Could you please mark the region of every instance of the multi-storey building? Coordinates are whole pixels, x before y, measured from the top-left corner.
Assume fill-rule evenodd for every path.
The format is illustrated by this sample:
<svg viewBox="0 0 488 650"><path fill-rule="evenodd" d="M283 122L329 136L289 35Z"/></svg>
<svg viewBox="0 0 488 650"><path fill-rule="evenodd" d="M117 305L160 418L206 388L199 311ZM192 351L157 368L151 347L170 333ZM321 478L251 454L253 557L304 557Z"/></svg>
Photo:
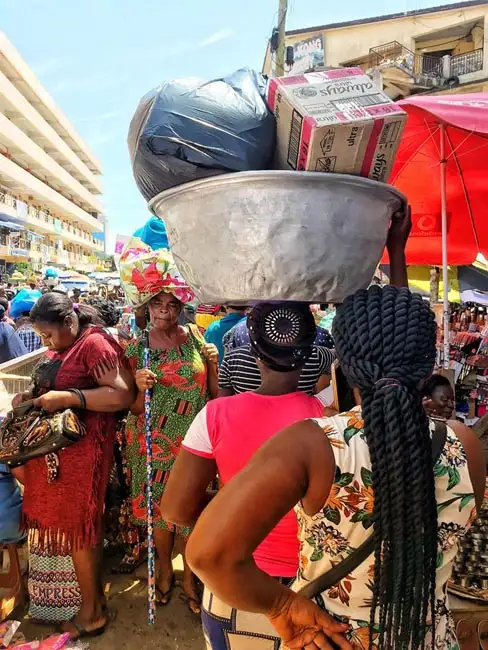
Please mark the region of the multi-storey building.
<svg viewBox="0 0 488 650"><path fill-rule="evenodd" d="M286 35L286 45L293 47L294 63L288 67L287 73L299 74L329 67L342 67L359 66L374 77L392 99L400 99L412 94L424 92L431 94L478 92L488 90L488 50L485 23L488 18L488 2L481 0L468 0L463 2L406 12L288 31ZM273 56L268 45L264 67L266 73L272 72Z"/></svg>
<svg viewBox="0 0 488 650"><path fill-rule="evenodd" d="M0 274L7 272L9 263L17 261L30 261L36 270L47 264L59 265L82 271L94 270L96 262L96 253L104 250L103 236L94 237L94 233L103 233L101 167L99 162L5 35L0 31Z"/></svg>

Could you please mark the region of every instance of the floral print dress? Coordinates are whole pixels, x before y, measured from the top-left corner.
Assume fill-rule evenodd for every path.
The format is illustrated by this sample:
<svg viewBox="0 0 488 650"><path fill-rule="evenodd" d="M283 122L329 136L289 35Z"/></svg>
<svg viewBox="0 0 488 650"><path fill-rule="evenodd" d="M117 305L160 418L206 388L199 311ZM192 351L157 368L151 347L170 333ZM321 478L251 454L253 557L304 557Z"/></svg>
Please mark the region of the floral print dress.
<svg viewBox="0 0 488 650"><path fill-rule="evenodd" d="M312 516L307 515L299 504L296 508L301 546L299 574L291 589L298 591L308 583L338 564L369 537L374 498L372 489L371 464L368 448L364 438L360 406L353 411L330 418L317 420L332 446L336 463L336 475L328 500L320 512ZM445 447L434 469L438 510L438 550L436 626L434 647L443 650L459 650L447 601L446 586L459 545L459 541L472 518L474 505L474 496L464 449L455 435L449 428ZM370 608L374 564L372 556L338 584L314 599L318 605L337 617L347 619L351 627L348 639L355 648L368 649L371 632L374 650L377 632L369 628ZM426 639L426 647L430 647L432 639Z"/></svg>
<svg viewBox="0 0 488 650"><path fill-rule="evenodd" d="M159 506L169 474L190 425L207 400L207 365L201 353L203 343L203 339L196 326L190 326L187 341L180 346L166 350L150 350L150 369L157 377L157 382L153 389L151 406L153 453L153 486L154 526L172 531L176 528L162 518ZM127 460L131 481L131 496L133 521L136 525L143 526L147 523L146 506L146 460L145 421L144 414L138 415L129 414L126 427L127 444L126 449ZM144 347L141 341L136 339L127 346L126 356L134 372L143 368ZM179 529L185 537L190 533L190 529Z"/></svg>

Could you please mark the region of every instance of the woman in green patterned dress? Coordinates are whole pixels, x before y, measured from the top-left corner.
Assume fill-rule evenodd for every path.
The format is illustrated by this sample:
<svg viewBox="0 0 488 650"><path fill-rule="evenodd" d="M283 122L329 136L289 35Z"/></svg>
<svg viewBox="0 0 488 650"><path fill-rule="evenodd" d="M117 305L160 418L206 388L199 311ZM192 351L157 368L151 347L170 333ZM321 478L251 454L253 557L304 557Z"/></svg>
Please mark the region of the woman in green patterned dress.
<svg viewBox="0 0 488 650"><path fill-rule="evenodd" d="M144 344L140 338L133 341L127 346L126 355L133 369L138 390L138 395L127 421L127 460L131 475L131 492L133 517L135 524L143 526L146 522L146 461L144 407L144 394L146 389L152 389L153 461L153 490L155 545L160 564L160 570L156 588L158 605L163 606L169 603L174 582L172 556L176 538L179 534L185 541L191 531L187 529L178 529L162 518L159 506L170 471L190 424L209 398L217 397L218 388L217 372L218 354L216 347L206 344L196 326L183 327L177 322L184 305L172 293L161 292L148 302L150 365L149 369L143 369ZM200 602L193 575L185 560L184 567L183 589L191 612L200 613Z"/></svg>

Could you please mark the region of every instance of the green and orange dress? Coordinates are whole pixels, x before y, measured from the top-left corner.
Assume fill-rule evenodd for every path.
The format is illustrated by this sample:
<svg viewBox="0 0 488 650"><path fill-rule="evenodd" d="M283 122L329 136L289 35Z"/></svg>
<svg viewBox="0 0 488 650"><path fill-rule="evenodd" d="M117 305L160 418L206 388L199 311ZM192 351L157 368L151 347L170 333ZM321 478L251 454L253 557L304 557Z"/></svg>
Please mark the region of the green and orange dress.
<svg viewBox="0 0 488 650"><path fill-rule="evenodd" d="M159 506L169 474L190 425L197 414L207 402L207 365L202 353L203 338L196 327L188 326L188 339L181 345L167 350L150 349L150 370L158 377L152 393L153 491L154 515L154 526L171 531L175 531L175 526L162 518ZM144 527L146 523L146 464L145 423L144 414L137 416L129 413L126 427L127 445L127 461L131 476L131 494L133 522ZM143 368L144 345L140 339L134 339L127 347L126 356L134 372ZM190 529L177 529L182 535L189 535Z"/></svg>

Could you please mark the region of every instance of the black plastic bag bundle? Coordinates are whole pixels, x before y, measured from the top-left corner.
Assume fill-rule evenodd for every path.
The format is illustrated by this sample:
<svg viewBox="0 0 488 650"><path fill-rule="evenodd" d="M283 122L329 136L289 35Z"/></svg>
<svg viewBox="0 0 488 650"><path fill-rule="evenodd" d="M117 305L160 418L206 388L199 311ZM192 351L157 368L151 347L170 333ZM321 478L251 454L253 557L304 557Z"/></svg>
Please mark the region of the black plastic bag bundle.
<svg viewBox="0 0 488 650"><path fill-rule="evenodd" d="M275 119L265 103L265 80L261 74L244 67L226 78L209 81L186 79L166 82L142 98L129 127L128 142L134 176L139 189L147 201L160 192L183 183L222 173L266 169L272 166L275 144Z"/></svg>

